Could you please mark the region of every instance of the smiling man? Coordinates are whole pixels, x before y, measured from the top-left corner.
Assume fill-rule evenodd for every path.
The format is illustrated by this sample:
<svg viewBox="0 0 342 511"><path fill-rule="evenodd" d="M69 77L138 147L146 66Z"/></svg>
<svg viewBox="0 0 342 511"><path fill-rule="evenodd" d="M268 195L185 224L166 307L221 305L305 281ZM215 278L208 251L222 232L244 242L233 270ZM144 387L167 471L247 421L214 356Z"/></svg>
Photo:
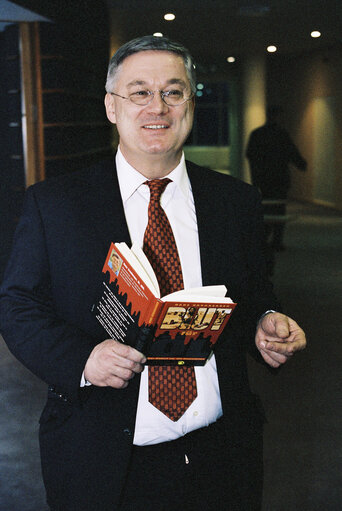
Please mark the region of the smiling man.
<svg viewBox="0 0 342 511"><path fill-rule="evenodd" d="M262 218L259 193L252 187L231 177L218 174L185 161L182 148L192 127L196 83L192 58L184 47L165 38L146 36L129 42L119 49L110 62L106 86L105 105L109 121L117 125L120 141L115 159L71 175L35 185L28 190L23 214L16 233L13 250L1 291L1 328L9 348L26 366L49 385L48 399L40 420L40 442L43 474L50 508L54 511L166 511L178 508L185 510L260 510L262 483L262 429L264 418L258 400L249 389L246 362L247 351L266 365L277 368L305 346L305 335L295 321L280 313L265 269ZM163 294L170 290L224 283L237 306L211 357L203 367L147 368L145 356L129 346L107 337L90 310L97 293L103 261L111 241L140 244L156 271ZM24 250L26 255L24 265L20 256ZM79 253L86 253L87 257L80 260Z"/></svg>
<svg viewBox="0 0 342 511"><path fill-rule="evenodd" d="M120 132L120 149L125 159L136 169L148 178L164 177L174 169L180 161L184 144L192 128L194 105L193 94L182 56L174 53L155 51L145 51L128 56L122 63L114 80L109 79L107 86L108 93L105 99L106 110L109 120L117 125Z"/></svg>

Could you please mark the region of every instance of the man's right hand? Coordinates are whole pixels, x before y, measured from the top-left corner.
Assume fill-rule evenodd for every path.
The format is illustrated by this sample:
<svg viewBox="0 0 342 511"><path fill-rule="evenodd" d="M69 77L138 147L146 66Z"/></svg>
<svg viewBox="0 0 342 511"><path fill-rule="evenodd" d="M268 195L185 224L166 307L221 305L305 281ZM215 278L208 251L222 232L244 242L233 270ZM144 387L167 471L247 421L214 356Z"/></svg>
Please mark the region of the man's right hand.
<svg viewBox="0 0 342 511"><path fill-rule="evenodd" d="M84 376L87 381L96 386L108 386L119 389L126 388L129 382L135 375L143 370L143 365L146 361L146 357L141 353L129 346L114 340L109 339L102 342L95 347L88 358L84 371Z"/></svg>

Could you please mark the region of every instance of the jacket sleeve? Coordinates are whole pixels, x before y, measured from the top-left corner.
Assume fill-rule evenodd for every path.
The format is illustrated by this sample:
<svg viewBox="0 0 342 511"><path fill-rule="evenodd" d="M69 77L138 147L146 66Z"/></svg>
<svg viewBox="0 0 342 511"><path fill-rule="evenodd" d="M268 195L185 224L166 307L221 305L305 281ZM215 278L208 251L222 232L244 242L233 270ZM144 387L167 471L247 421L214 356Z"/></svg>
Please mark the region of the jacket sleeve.
<svg viewBox="0 0 342 511"><path fill-rule="evenodd" d="M246 203L245 214L241 212L241 220L243 239L243 247L244 253L242 258L246 263L243 274L244 274L242 287L244 291L240 298L239 317L234 318L244 327L246 335L247 348L251 355L258 360L262 360L255 345L255 334L258 323L261 317L266 311L271 310L281 311L281 307L273 291L273 286L268 276L267 265L268 250L265 238L265 233L261 200L260 194L256 189L252 188Z"/></svg>
<svg viewBox="0 0 342 511"><path fill-rule="evenodd" d="M44 226L34 187L27 190L22 216L15 234L12 252L0 291L0 324L2 334L11 352L30 370L41 379L65 395L71 400L77 399L81 376L90 353L96 342L93 337L58 316L53 299L50 272L50 262L46 244Z"/></svg>

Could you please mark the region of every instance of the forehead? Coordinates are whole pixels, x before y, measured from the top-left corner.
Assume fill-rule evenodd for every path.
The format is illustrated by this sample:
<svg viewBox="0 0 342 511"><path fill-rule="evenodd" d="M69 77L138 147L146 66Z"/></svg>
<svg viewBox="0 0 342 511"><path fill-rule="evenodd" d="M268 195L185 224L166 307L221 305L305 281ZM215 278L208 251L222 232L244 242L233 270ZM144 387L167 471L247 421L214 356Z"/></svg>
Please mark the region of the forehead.
<svg viewBox="0 0 342 511"><path fill-rule="evenodd" d="M129 86L137 82L153 83L158 82L165 82L173 80L183 80L187 86L189 81L183 59L180 55L166 51L153 50L149 51L142 51L129 56L124 60L120 66L118 74L118 85Z"/></svg>

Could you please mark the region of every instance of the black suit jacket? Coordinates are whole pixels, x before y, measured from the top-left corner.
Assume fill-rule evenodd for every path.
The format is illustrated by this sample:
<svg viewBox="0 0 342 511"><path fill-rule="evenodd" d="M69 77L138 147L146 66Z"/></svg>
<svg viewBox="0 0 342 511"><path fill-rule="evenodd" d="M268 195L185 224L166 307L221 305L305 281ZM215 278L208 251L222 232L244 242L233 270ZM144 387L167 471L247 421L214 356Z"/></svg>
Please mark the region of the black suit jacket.
<svg viewBox="0 0 342 511"><path fill-rule="evenodd" d="M80 388L80 378L89 355L94 346L107 337L90 310L102 281L101 270L111 241L130 242L115 170L113 158L87 170L34 185L27 192L23 214L16 233L12 252L0 295L2 333L10 349L19 360L49 386L48 399L40 420L40 440L43 472L49 504L55 509L66 511L92 510L103 511L115 509L125 476L133 438L139 381L136 376L125 390L94 387ZM195 201L199 234L203 285L225 284L231 297L238 304L224 334L217 344L215 350L224 416L230 442L229 451L241 487L255 484L260 475L260 437L262 418L248 384L246 365L246 350L255 353L254 336L257 320L264 311L277 307L265 270L263 246L263 231L259 195L253 187L231 177L221 175L186 162Z"/></svg>

